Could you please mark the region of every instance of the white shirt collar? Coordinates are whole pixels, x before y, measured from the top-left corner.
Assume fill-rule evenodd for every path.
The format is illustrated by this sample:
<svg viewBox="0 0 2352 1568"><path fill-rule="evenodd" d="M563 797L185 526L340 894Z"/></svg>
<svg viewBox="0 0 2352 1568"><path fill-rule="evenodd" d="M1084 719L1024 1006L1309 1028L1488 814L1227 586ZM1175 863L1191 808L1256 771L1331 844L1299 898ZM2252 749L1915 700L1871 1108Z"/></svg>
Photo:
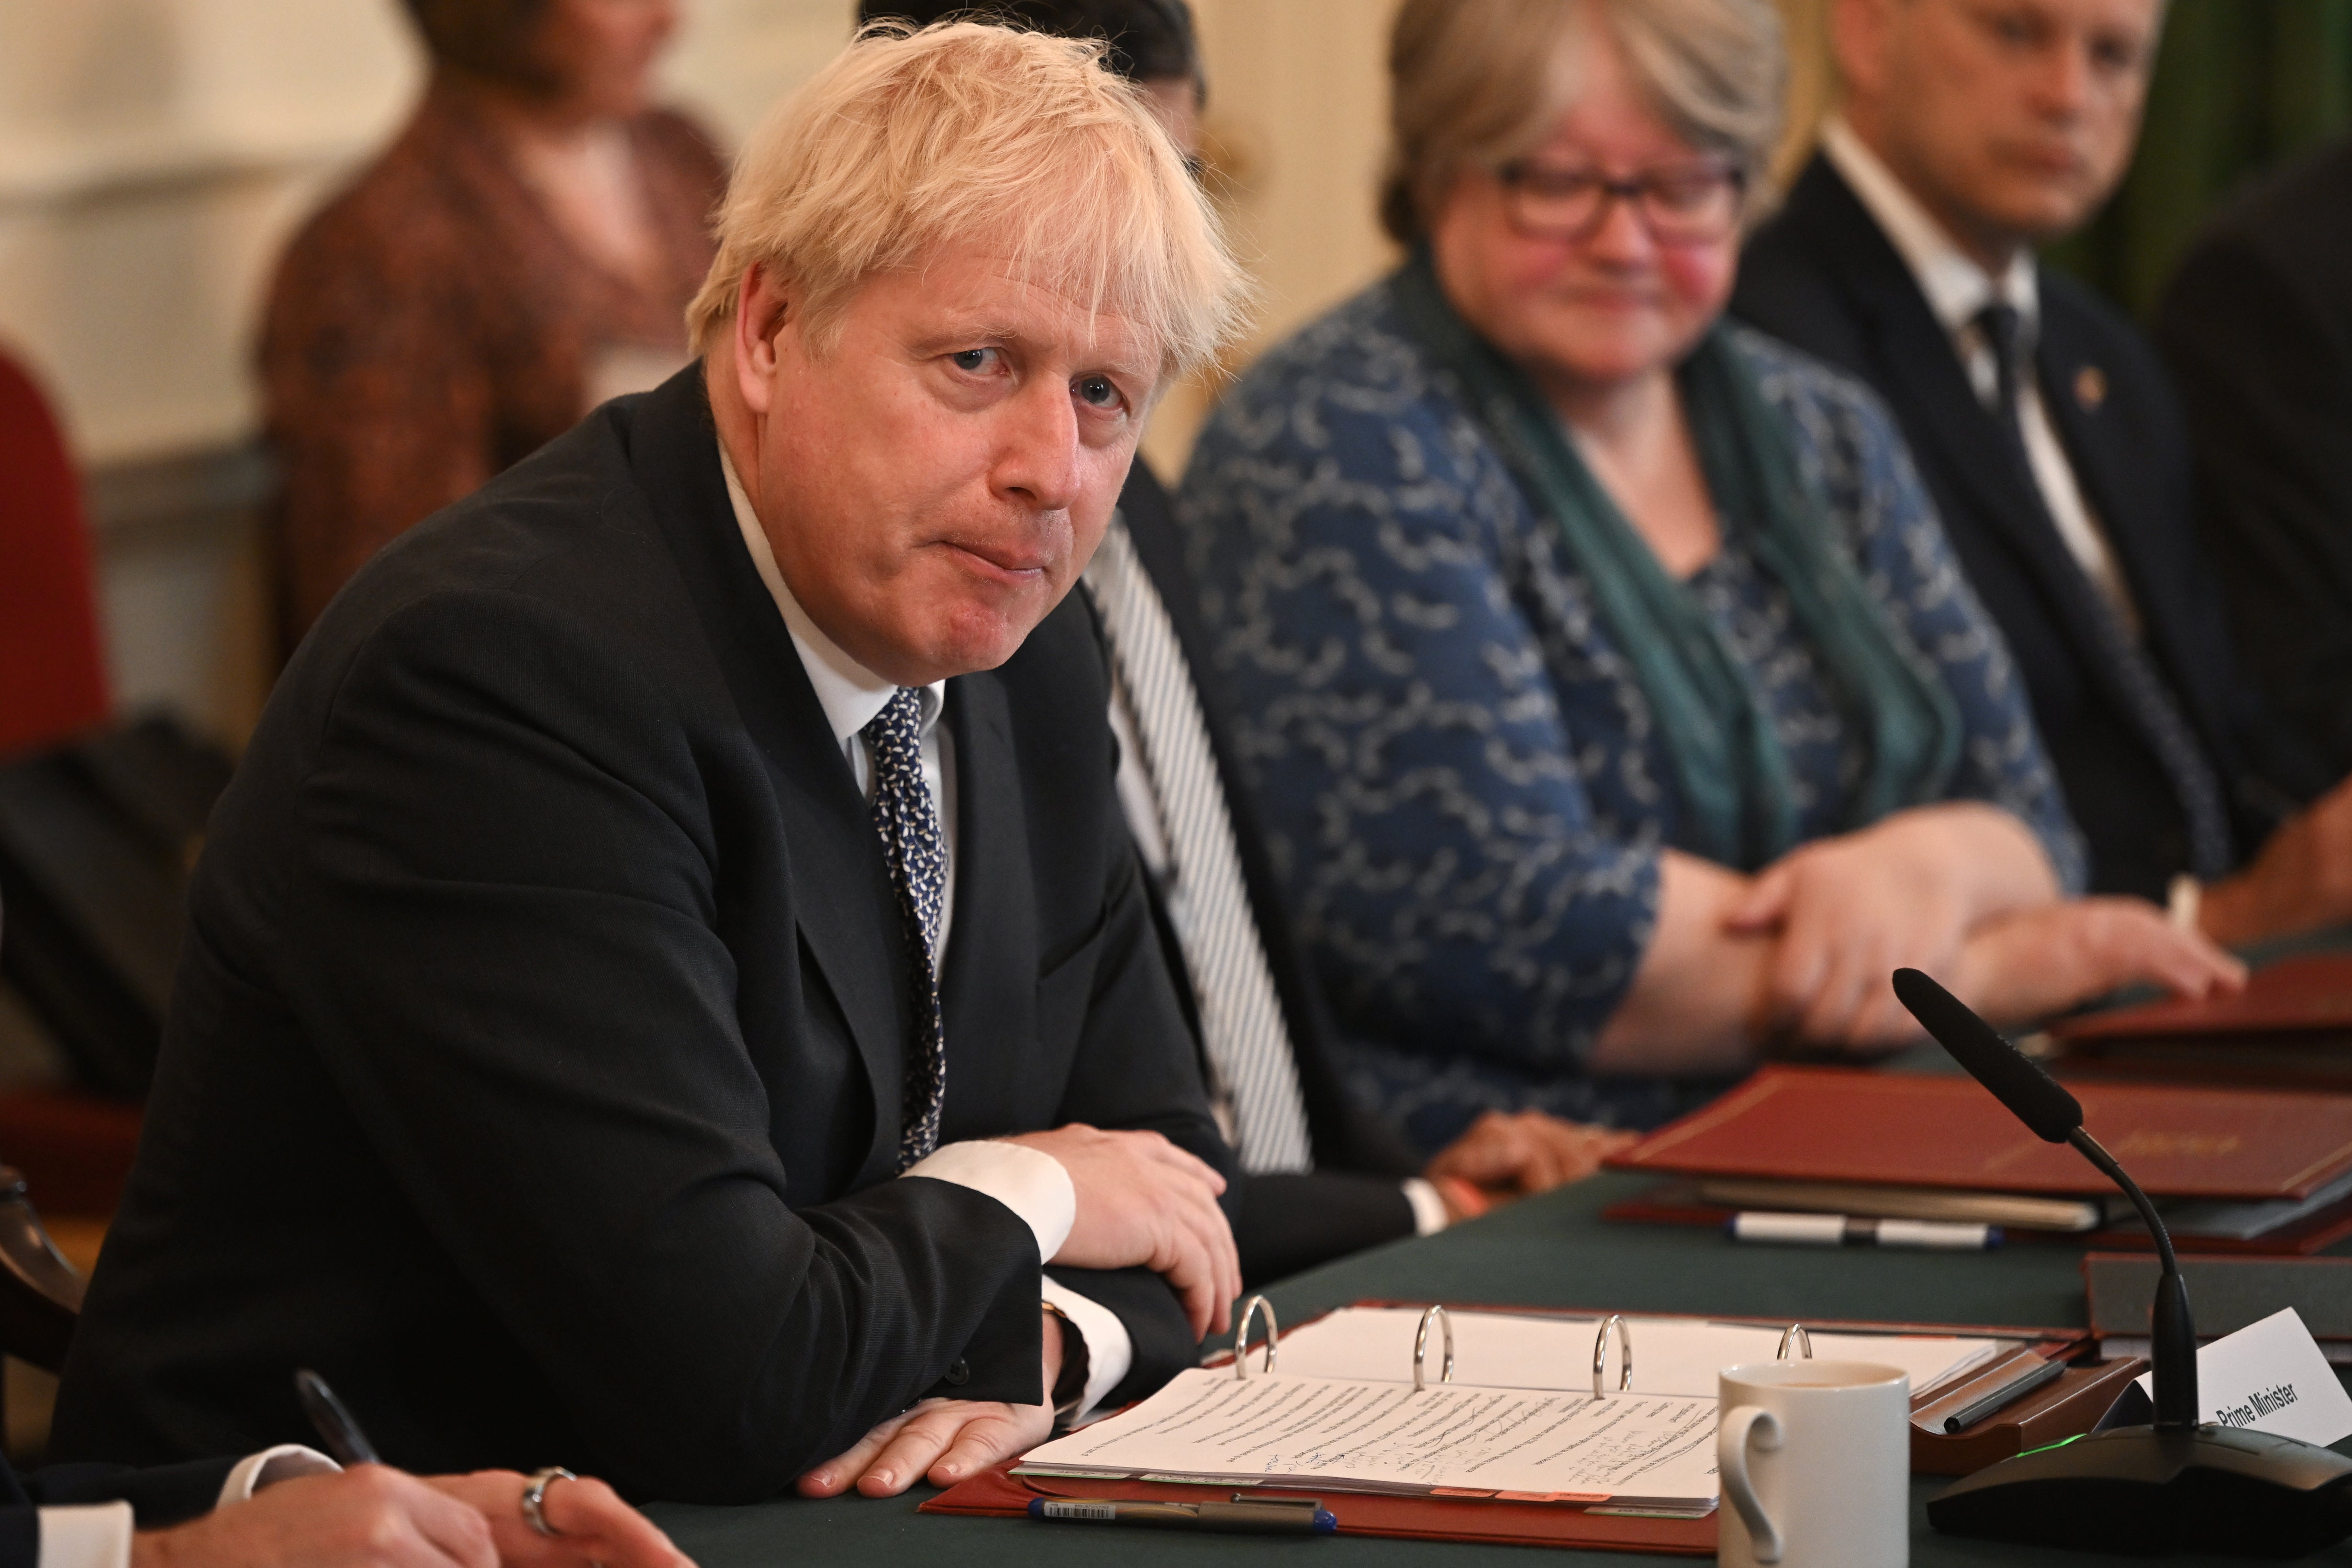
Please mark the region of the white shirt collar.
<svg viewBox="0 0 2352 1568"><path fill-rule="evenodd" d="M810 618L783 580L766 535L721 441L719 455L734 517L759 575L777 605L836 741L845 748L887 705L898 685L868 670L841 648ZM944 708L944 681L920 687L920 728L928 737Z"/></svg>
<svg viewBox="0 0 2352 1568"><path fill-rule="evenodd" d="M1841 115L1831 115L1820 135L1822 152L1881 227L1912 272L1937 320L1951 333L1969 326L1979 310L1998 298L2017 308L2029 335L2038 320L2038 287L2034 262L2030 251L2020 251L1998 282L1964 251Z"/></svg>

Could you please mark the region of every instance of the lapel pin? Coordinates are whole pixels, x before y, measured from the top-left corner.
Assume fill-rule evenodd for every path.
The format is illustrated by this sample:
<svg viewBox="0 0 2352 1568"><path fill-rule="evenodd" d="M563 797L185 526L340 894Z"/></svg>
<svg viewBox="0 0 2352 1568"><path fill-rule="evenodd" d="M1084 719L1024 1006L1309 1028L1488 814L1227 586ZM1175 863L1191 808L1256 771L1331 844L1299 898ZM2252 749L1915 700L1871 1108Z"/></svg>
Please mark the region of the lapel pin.
<svg viewBox="0 0 2352 1568"><path fill-rule="evenodd" d="M2103 371L2095 366L2086 365L2078 369L2074 382L2074 391L2077 402L2085 413L2095 413L2102 406L2107 392L2107 380Z"/></svg>

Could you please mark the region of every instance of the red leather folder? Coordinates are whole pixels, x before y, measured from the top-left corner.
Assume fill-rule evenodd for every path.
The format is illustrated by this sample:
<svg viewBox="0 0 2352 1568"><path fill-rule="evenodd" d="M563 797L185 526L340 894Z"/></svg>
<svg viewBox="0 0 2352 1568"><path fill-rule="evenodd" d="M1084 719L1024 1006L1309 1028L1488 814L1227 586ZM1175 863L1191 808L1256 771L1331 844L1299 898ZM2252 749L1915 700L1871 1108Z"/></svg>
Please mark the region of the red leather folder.
<svg viewBox="0 0 2352 1568"><path fill-rule="evenodd" d="M1717 1553L1717 1519L1658 1518L1592 1512L1580 1505L1384 1495L1286 1488L1278 1496L1314 1495L1339 1520L1339 1534L1565 1547L1706 1557ZM1232 1490L1189 1484L1011 1474L1014 1461L1006 1461L924 1501L919 1512L1021 1518L1033 1497L1142 1500L1177 1501L1223 1500ZM1103 1527L1057 1522L1030 1527L1075 1531Z"/></svg>
<svg viewBox="0 0 2352 1568"><path fill-rule="evenodd" d="M2063 1050L2053 1068L2067 1078L2090 1076L2341 1091L2352 1090L2352 955L2328 954L2285 959L2254 972L2243 992L2206 1000L2169 999L2062 1019L2048 1030Z"/></svg>
<svg viewBox="0 0 2352 1568"><path fill-rule="evenodd" d="M2315 1044L2352 1045L2352 954L2323 954L2284 959L2254 972L2240 993L2202 999L2172 998L2083 1015L2053 1024L2048 1033L2069 1042L2179 1040L2265 1039Z"/></svg>
<svg viewBox="0 0 2352 1568"><path fill-rule="evenodd" d="M1969 1077L1901 1075L1852 1069L1769 1066L1709 1105L1657 1131L1607 1163L1614 1168L1699 1177L1737 1177L2081 1197L2109 1195L2113 1186L2071 1147L2042 1142ZM2076 1083L2087 1127L2154 1197L2258 1201L2304 1197L2352 1167L2352 1095L2103 1081Z"/></svg>

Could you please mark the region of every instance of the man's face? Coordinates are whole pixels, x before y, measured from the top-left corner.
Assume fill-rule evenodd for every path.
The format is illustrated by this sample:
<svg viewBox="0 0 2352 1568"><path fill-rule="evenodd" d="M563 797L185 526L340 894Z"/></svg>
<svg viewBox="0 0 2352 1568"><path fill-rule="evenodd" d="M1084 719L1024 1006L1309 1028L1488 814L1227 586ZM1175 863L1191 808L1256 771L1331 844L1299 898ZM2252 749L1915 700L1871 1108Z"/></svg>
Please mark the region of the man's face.
<svg viewBox="0 0 2352 1568"><path fill-rule="evenodd" d="M1001 260L974 248L942 251L919 267L872 277L849 303L836 342L820 355L804 341L788 287L757 274L746 283L734 342L735 385L757 421L756 473L742 475L787 584L814 622L862 664L910 686L1003 664L1068 591L1099 542L1128 471L1161 366L1159 343L1118 316L1097 314L1051 291L1014 281Z"/></svg>
<svg viewBox="0 0 2352 1568"><path fill-rule="evenodd" d="M1860 131L1961 244L1986 259L2058 237L2080 225L2111 193L2127 165L2137 136L2162 15L2161 0L1844 0L1838 19L1838 50L1850 89L1849 113Z"/></svg>

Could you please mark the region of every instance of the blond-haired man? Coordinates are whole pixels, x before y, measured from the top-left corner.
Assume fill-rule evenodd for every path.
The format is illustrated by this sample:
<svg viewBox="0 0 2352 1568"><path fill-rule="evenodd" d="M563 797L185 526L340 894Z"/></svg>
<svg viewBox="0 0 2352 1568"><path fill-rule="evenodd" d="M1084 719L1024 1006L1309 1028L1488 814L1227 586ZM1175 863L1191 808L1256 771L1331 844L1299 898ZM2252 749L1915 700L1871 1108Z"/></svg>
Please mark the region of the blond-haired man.
<svg viewBox="0 0 2352 1568"><path fill-rule="evenodd" d="M657 392L619 402L383 554L332 606L289 669L214 827L142 1162L93 1288L60 1398L61 1452L134 1458L263 1442L299 1429L282 1368L316 1365L362 1415L389 1459L427 1469L567 1463L641 1495L722 1500L952 1479L1045 1437L1053 1412L1144 1391L1188 1362L1237 1285L1217 1137L1118 815L1099 646L1067 592L1101 534L1153 396L1227 333L1238 285L1213 219L1145 106L1080 44L969 25L865 37L779 110L744 152L692 325L703 361Z"/></svg>

